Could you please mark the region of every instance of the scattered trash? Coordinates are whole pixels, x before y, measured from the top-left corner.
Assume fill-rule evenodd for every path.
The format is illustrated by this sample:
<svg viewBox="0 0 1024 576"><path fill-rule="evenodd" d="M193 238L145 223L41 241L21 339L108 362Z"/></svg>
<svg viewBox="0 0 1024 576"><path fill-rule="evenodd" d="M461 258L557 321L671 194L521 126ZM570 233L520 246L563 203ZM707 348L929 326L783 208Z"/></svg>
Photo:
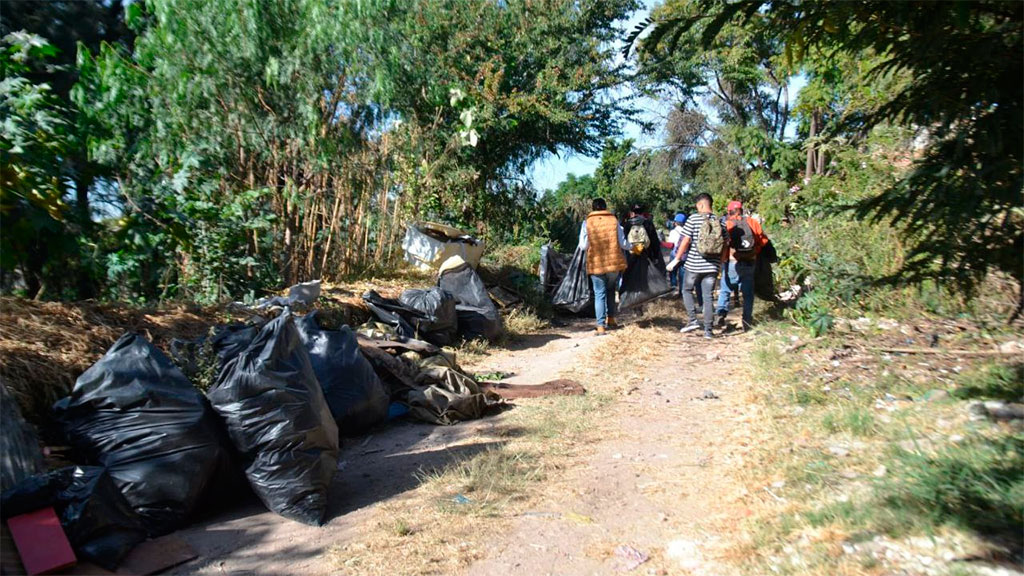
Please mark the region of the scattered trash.
<svg viewBox="0 0 1024 576"><path fill-rule="evenodd" d="M631 571L638 567L649 559L648 555L628 545L619 545L614 550L614 555L622 560L620 570L627 571Z"/></svg>
<svg viewBox="0 0 1024 576"><path fill-rule="evenodd" d="M426 222L417 222L408 225L402 245L406 260L424 270L437 269L446 259L457 255L474 268L478 266L485 247L484 241L475 237L460 229L436 223Z"/></svg>
<svg viewBox="0 0 1024 576"><path fill-rule="evenodd" d="M481 382L481 390L493 392L507 400L526 398L532 398L548 396L572 396L583 395L587 392L584 387L574 380L566 379L559 379L535 385L529 384L510 384L498 382Z"/></svg>
<svg viewBox="0 0 1024 576"><path fill-rule="evenodd" d="M284 297L276 296L259 300L254 306L255 309L266 309L283 308L288 307L305 309L313 306L318 299L321 293L321 282L320 279L294 285L289 288L288 295Z"/></svg>
<svg viewBox="0 0 1024 576"><path fill-rule="evenodd" d="M468 504L472 502L472 500L461 494L457 494L452 500L457 504L463 505L464 504Z"/></svg>
<svg viewBox="0 0 1024 576"><path fill-rule="evenodd" d="M593 520L591 517L577 513L573 512L569 512L564 514L564 518L572 521L578 524L592 524Z"/></svg>
<svg viewBox="0 0 1024 576"><path fill-rule="evenodd" d="M310 359L291 314L286 312L264 326L247 349L229 362L208 395L215 409L224 418L231 439L243 459L246 476L257 495L269 509L288 518L311 525L320 525L327 507L327 489L337 466L338 430L311 365Z"/></svg>
<svg viewBox="0 0 1024 576"><path fill-rule="evenodd" d="M718 394L712 390L705 390L701 396L697 397L698 400L715 400L720 399Z"/></svg>
<svg viewBox="0 0 1024 576"><path fill-rule="evenodd" d="M163 535L181 527L197 510L201 499L211 490L231 491L230 482L234 469L220 423L204 398L162 352L140 335L126 334L116 341L103 357L79 377L70 395L54 404L55 415L70 443L89 462L104 466L151 536Z"/></svg>

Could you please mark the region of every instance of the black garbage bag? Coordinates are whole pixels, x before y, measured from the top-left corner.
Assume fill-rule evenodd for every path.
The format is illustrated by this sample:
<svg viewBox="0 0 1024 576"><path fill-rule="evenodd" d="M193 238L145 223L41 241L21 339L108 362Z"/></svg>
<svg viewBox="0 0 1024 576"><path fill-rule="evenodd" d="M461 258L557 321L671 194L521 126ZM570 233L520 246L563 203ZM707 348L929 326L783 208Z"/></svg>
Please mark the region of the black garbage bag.
<svg viewBox="0 0 1024 576"><path fill-rule="evenodd" d="M349 436L359 434L387 419L390 398L387 390L376 374L373 367L362 355L355 334L346 326L333 330L320 329L314 311L296 320L296 326L309 355L312 367L340 434Z"/></svg>
<svg viewBox="0 0 1024 576"><path fill-rule="evenodd" d="M362 299L373 314L379 321L395 327L397 335L401 337L416 338L416 330L410 322L429 321L430 319L426 314L414 308L408 306L395 299L381 297L375 290L369 290L362 295Z"/></svg>
<svg viewBox="0 0 1024 576"><path fill-rule="evenodd" d="M456 299L456 309L458 320L458 331L467 339L483 338L493 340L502 335L503 329L501 318L497 308L492 301L482 280L475 270L460 258L456 256L442 264L438 279L438 286L452 294Z"/></svg>
<svg viewBox="0 0 1024 576"><path fill-rule="evenodd" d="M215 410L224 418L231 441L240 453L248 480L254 491L269 509L287 518L312 525L321 525L327 504L327 491L336 468L339 445L338 431L291 313L286 311L263 327L245 350L227 363L215 384L207 394Z"/></svg>
<svg viewBox="0 0 1024 576"><path fill-rule="evenodd" d="M552 295L557 289L565 275L569 267L570 258L566 255L559 253L549 244L544 244L540 250L540 261L538 269L538 274L542 290L545 295Z"/></svg>
<svg viewBox="0 0 1024 576"><path fill-rule="evenodd" d="M115 571L126 555L138 544L146 539L146 531L142 523L115 484L105 468L92 466L68 467L27 478L5 491L0 499L0 516L4 519L52 506L56 512L62 527L77 556L111 571Z"/></svg>
<svg viewBox="0 0 1024 576"><path fill-rule="evenodd" d="M426 289L411 289L403 291L399 298L399 302L407 307L421 312L427 318L408 318L409 322L415 330L418 338L440 346L452 344L456 340L457 330L457 322L456 299L451 293L436 287Z"/></svg>
<svg viewBox="0 0 1024 576"><path fill-rule="evenodd" d="M774 248L771 253L761 252L758 257L755 264L754 279L754 290L755 296L762 299L771 302L779 301L774 281L772 267L772 258L774 254Z"/></svg>
<svg viewBox="0 0 1024 576"><path fill-rule="evenodd" d="M38 437L32 426L24 420L17 403L3 384L0 384L0 454L0 490L4 490L25 478L45 470L44 460Z"/></svg>
<svg viewBox="0 0 1024 576"><path fill-rule="evenodd" d="M552 297L552 304L556 307L577 314L589 312L593 313L594 298L593 289L586 268L586 249L577 248L569 264L564 277Z"/></svg>
<svg viewBox="0 0 1024 576"><path fill-rule="evenodd" d="M222 425L205 399L163 353L139 334L124 334L100 360L79 377L70 395L54 404L55 414L70 442L88 461L104 466L151 536L163 535L180 527L198 511L202 498L233 477L233 463Z"/></svg>
<svg viewBox="0 0 1024 576"><path fill-rule="evenodd" d="M619 310L626 310L638 306L672 291L666 273L665 266L659 254L653 258L645 253L639 256L630 255L627 259L627 269L623 274L619 292Z"/></svg>

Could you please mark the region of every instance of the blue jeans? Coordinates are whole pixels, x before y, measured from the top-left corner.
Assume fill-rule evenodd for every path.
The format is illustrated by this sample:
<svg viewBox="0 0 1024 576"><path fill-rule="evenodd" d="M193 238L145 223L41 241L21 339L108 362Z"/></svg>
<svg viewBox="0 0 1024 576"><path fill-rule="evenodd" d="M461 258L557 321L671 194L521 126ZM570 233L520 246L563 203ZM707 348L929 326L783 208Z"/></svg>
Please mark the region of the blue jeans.
<svg viewBox="0 0 1024 576"><path fill-rule="evenodd" d="M614 317L616 310L616 305L615 296L619 279L619 272L613 272L604 274L590 276L595 298L595 313L598 327L607 327L607 317L611 316Z"/></svg>
<svg viewBox="0 0 1024 576"><path fill-rule="evenodd" d="M730 261L723 265L723 272L721 280L717 311L718 315L726 315L728 311L728 305L730 296L733 291L739 290L742 296L742 321L748 325L752 323L752 315L754 300L754 278L755 262Z"/></svg>
<svg viewBox="0 0 1024 576"><path fill-rule="evenodd" d="M682 263L675 269L668 273L671 288L674 289L681 294L683 279L683 273L684 271Z"/></svg>

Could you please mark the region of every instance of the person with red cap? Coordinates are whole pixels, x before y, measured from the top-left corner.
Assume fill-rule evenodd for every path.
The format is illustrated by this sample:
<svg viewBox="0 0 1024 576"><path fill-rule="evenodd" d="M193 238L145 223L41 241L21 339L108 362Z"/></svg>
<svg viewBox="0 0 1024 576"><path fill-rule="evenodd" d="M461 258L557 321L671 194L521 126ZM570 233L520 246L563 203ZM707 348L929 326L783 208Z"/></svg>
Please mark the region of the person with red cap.
<svg viewBox="0 0 1024 576"><path fill-rule="evenodd" d="M762 247L767 243L767 239L759 222L752 218L743 216L743 207L741 201L733 200L727 206L726 231L729 242L729 258L723 265L717 309L717 326L725 328L730 294L738 289L742 296L742 327L745 332L751 328L754 297L754 280L756 259Z"/></svg>

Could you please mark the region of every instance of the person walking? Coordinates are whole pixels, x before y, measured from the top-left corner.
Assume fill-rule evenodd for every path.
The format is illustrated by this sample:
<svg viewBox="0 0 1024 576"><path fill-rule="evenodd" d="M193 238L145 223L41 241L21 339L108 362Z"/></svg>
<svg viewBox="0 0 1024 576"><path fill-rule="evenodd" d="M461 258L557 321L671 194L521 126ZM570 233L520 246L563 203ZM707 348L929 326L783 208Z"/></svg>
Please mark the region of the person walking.
<svg viewBox="0 0 1024 576"><path fill-rule="evenodd" d="M697 213L690 216L684 225L681 240L673 261L668 267L673 271L685 258L684 270L683 301L690 320L681 330L684 334L703 327L705 339L713 338L712 326L714 309L712 297L715 282L722 262L727 256L726 236L719 219L712 212L712 197L706 193L700 193L696 199ZM703 297L703 322L698 320L694 297L694 290L698 286Z"/></svg>
<svg viewBox="0 0 1024 576"><path fill-rule="evenodd" d="M606 201L600 197L592 200L592 209L581 226L579 237L579 247L587 251L586 258L587 271L594 291L595 303L596 331L599 336L605 334L607 329L616 327L614 316L616 311L615 296L620 273L628 267L624 253L631 248L615 215L608 211Z"/></svg>
<svg viewBox="0 0 1024 576"><path fill-rule="evenodd" d="M686 222L686 215L682 213L676 213L672 221L673 226L668 236L666 243L670 251L670 262L674 253L679 246L682 236L683 227ZM677 289L677 293L681 295L682 291L683 277L683 268L676 267L675 269L668 273L672 288Z"/></svg>
<svg viewBox="0 0 1024 576"><path fill-rule="evenodd" d="M727 205L726 233L729 241L728 258L723 264L723 270L717 308L717 318L716 325L721 328L725 328L729 305L730 294L738 290L742 297L742 329L747 332L752 326L752 315L754 299L754 285L756 261L763 246L767 243L767 239L759 222L752 218L743 216L743 207L741 201L733 200Z"/></svg>

